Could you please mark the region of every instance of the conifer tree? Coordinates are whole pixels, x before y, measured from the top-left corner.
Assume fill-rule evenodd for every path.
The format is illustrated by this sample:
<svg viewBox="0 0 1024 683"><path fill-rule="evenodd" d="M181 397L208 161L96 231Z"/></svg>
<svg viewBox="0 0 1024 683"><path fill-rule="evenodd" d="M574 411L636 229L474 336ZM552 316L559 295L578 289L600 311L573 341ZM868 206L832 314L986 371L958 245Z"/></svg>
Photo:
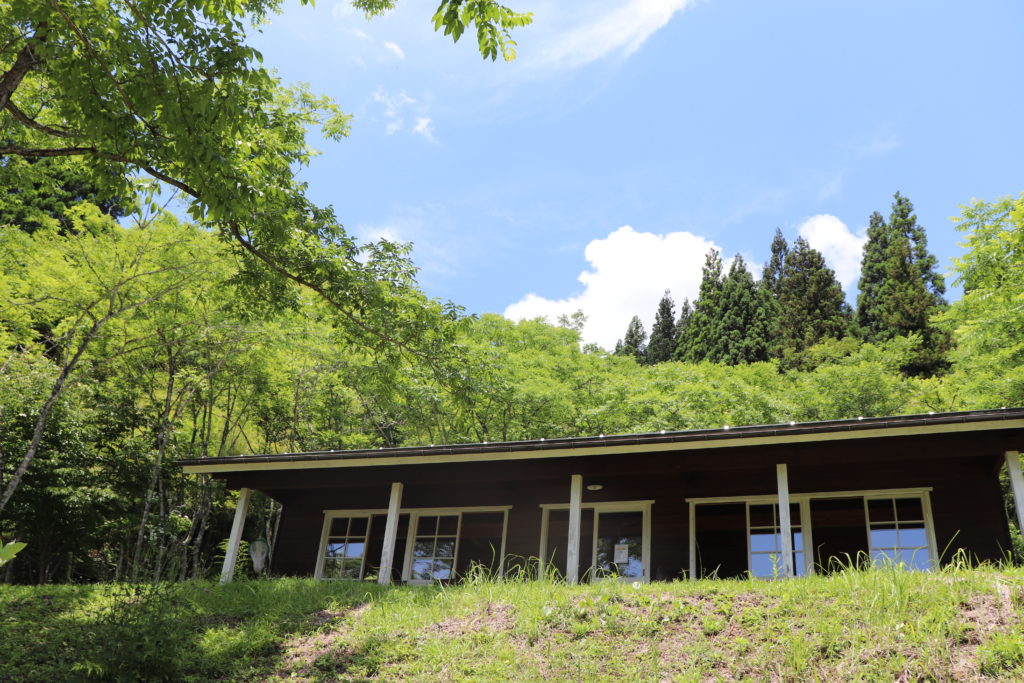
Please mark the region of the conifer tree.
<svg viewBox="0 0 1024 683"><path fill-rule="evenodd" d="M627 328L624 339L617 342L615 350L615 355L629 356L634 358L638 363L644 363L646 356L646 333L638 316L634 315L631 320Z"/></svg>
<svg viewBox="0 0 1024 683"><path fill-rule="evenodd" d="M716 326L719 314L722 284L722 262L718 251L713 249L708 251L702 271L702 279L697 300L694 302L692 315L688 317L686 333L680 335L677 345L677 358L686 362L699 362L710 358L716 343L717 330Z"/></svg>
<svg viewBox="0 0 1024 683"><path fill-rule="evenodd" d="M780 284L785 266L786 259L789 252L789 246L780 229L776 228L775 234L771 246L771 257L764 267L761 281L762 285L772 296L778 297L780 289Z"/></svg>
<svg viewBox="0 0 1024 683"><path fill-rule="evenodd" d="M680 313L675 326L675 330L676 348L674 349L672 359L677 360L682 360L682 349L686 346L690 331L690 324L693 313L693 309L688 298L684 298L683 302L680 308Z"/></svg>
<svg viewBox="0 0 1024 683"><path fill-rule="evenodd" d="M918 224L910 201L898 192L894 195L891 214L887 223L876 211L871 217L863 258L856 317L858 334L866 341L881 341L913 333L921 334L923 345L917 357L904 369L911 374L930 375L942 367L950 339L930 323L931 316L945 306L943 277L937 272L937 260L928 250L924 228Z"/></svg>
<svg viewBox="0 0 1024 683"><path fill-rule="evenodd" d="M671 360L677 344L676 327L674 304L670 292L666 290L658 305L655 318L646 352L646 363L655 364Z"/></svg>
<svg viewBox="0 0 1024 683"><path fill-rule="evenodd" d="M732 263L728 273L722 282L719 327L717 345L708 360L732 365L768 360L771 341L771 321L773 310L771 301L766 291L757 284L741 256L737 254Z"/></svg>
<svg viewBox="0 0 1024 683"><path fill-rule="evenodd" d="M811 247L804 237L799 237L786 255L784 267L778 281L777 300L778 342L784 354L798 353L828 337L838 339L846 336L850 326L851 314L840 285L821 253Z"/></svg>
<svg viewBox="0 0 1024 683"><path fill-rule="evenodd" d="M767 360L770 341L771 304L768 295L755 281L741 256L736 256L726 276L722 278L722 263L718 253L712 250L708 255L704 267L700 294L688 323L687 333L680 341L678 357L687 362L708 361L730 365Z"/></svg>

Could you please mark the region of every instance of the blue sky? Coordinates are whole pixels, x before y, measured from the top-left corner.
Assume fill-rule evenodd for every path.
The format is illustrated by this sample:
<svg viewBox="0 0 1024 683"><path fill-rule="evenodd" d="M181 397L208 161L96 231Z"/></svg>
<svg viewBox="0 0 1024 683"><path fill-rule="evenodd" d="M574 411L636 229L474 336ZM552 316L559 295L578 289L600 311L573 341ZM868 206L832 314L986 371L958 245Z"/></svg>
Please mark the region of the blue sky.
<svg viewBox="0 0 1024 683"><path fill-rule="evenodd" d="M950 217L973 198L992 199L1024 190L1024 140L1021 134L1024 3L1013 0L948 3L907 1L596 0L591 2L505 0L513 9L535 12L535 24L517 32L519 59L510 64L480 60L469 34L457 46L431 29L435 0L401 0L392 14L368 21L345 3L320 0L313 9L292 3L251 41L287 82L304 81L354 115L352 137L341 143L314 141L323 154L302 174L315 201L333 205L348 230L363 239L387 238L413 242L422 286L430 296L453 300L472 313L496 312L518 317L584 310L590 319L584 337L610 348L636 312L649 328L661 292L670 287L677 302L695 295L705 251L712 246L761 266L776 226L792 241L801 233L822 250L853 298L863 229L872 210L887 214L895 190L910 197L944 270L961 249Z"/></svg>

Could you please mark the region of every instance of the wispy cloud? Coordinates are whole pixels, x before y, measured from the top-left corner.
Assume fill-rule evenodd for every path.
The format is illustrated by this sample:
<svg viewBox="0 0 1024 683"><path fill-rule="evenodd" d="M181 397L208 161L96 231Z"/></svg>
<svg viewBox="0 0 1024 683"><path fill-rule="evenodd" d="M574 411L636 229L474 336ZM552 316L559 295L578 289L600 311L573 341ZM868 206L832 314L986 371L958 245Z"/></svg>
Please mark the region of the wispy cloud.
<svg viewBox="0 0 1024 683"><path fill-rule="evenodd" d="M628 0L589 19L552 37L552 44L543 50L536 61L540 66L570 68L581 66L611 54L631 55L655 32L667 24L675 14L694 4L697 0Z"/></svg>
<svg viewBox="0 0 1024 683"><path fill-rule="evenodd" d="M406 117L411 116L414 122L409 129L412 133L419 135L434 143L438 143L435 134L435 127L432 118L427 115L428 109L424 104L408 95L404 90L400 90L396 93L389 93L381 85L372 95L373 100L383 106L383 114L385 122L385 131L386 135L392 135L406 128Z"/></svg>
<svg viewBox="0 0 1024 683"><path fill-rule="evenodd" d="M431 118L427 117L418 117L413 128L413 132L422 136L426 139L437 144L437 141L433 133L434 129Z"/></svg>
<svg viewBox="0 0 1024 683"><path fill-rule="evenodd" d="M383 42L383 47L395 55L398 59L403 60L405 59L405 53L401 47L396 43L388 41Z"/></svg>

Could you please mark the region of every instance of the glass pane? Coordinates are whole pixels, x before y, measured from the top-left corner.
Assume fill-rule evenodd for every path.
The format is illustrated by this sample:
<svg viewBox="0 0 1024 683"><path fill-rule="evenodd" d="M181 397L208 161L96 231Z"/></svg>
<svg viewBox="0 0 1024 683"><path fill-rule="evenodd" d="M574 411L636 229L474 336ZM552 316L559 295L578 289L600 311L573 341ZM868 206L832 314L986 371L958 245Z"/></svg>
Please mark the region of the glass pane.
<svg viewBox="0 0 1024 683"><path fill-rule="evenodd" d="M454 557L455 545L454 539L438 539L436 546L435 555L436 557L445 558L450 558Z"/></svg>
<svg viewBox="0 0 1024 683"><path fill-rule="evenodd" d="M916 527L906 528L900 527L899 532L900 546L906 548L918 548L927 546L927 541L925 531L923 527Z"/></svg>
<svg viewBox="0 0 1024 683"><path fill-rule="evenodd" d="M447 515L439 518L440 520L437 533L439 535L455 535L458 530L458 515Z"/></svg>
<svg viewBox="0 0 1024 683"><path fill-rule="evenodd" d="M417 541L414 543L413 554L414 557L430 557L433 555L434 543L433 539L425 541Z"/></svg>
<svg viewBox="0 0 1024 683"><path fill-rule="evenodd" d="M779 550L778 544L779 542L779 534L758 532L752 532L750 537L751 551L756 552L776 551Z"/></svg>
<svg viewBox="0 0 1024 683"><path fill-rule="evenodd" d="M921 499L916 498L906 498L896 499L895 504L899 521L919 521L924 520Z"/></svg>
<svg viewBox="0 0 1024 683"><path fill-rule="evenodd" d="M899 546L896 529L884 529L872 528L870 538L872 549L894 548Z"/></svg>
<svg viewBox="0 0 1024 683"><path fill-rule="evenodd" d="M451 578L452 572L452 560L436 559L433 562L433 569L431 578L435 580L446 580Z"/></svg>
<svg viewBox="0 0 1024 683"><path fill-rule="evenodd" d="M931 568L931 560L929 552L926 548L920 548L909 550L903 550L904 561L911 567L918 570L926 570Z"/></svg>
<svg viewBox="0 0 1024 683"><path fill-rule="evenodd" d="M437 518L436 516L421 516L418 523L416 536L432 536L436 534Z"/></svg>
<svg viewBox="0 0 1024 683"><path fill-rule="evenodd" d="M772 527L776 526L776 519L775 515L776 505L750 505L750 527Z"/></svg>
<svg viewBox="0 0 1024 683"><path fill-rule="evenodd" d="M770 578L782 575L781 558L774 552L769 554L752 554L751 559L751 572L755 577L766 578Z"/></svg>
<svg viewBox="0 0 1024 683"><path fill-rule="evenodd" d="M796 503L790 503L790 514L791 526L795 526L801 524L800 511L800 505Z"/></svg>
<svg viewBox="0 0 1024 683"><path fill-rule="evenodd" d="M354 560L348 559L342 561L341 564L339 578L350 579L358 579L361 568L361 560Z"/></svg>
<svg viewBox="0 0 1024 683"><path fill-rule="evenodd" d="M793 531L793 537L792 546L794 551L799 551L803 550L802 532L798 531Z"/></svg>
<svg viewBox="0 0 1024 683"><path fill-rule="evenodd" d="M804 554L801 552L794 554L794 571L796 576L804 576L806 572L805 565L805 561Z"/></svg>
<svg viewBox="0 0 1024 683"><path fill-rule="evenodd" d="M350 536L365 536L367 525L367 518L363 517L353 517L351 521L349 532L348 532Z"/></svg>
<svg viewBox="0 0 1024 683"><path fill-rule="evenodd" d="M351 542L347 544L345 555L349 558L355 558L361 560L365 549L365 543L361 541L359 542Z"/></svg>
<svg viewBox="0 0 1024 683"><path fill-rule="evenodd" d="M433 561L429 559L418 559L413 561L410 578L413 580L431 580L431 570L433 566Z"/></svg>
<svg viewBox="0 0 1024 683"><path fill-rule="evenodd" d="M324 562L322 577L332 579L339 578L341 571L343 560L332 558L327 558Z"/></svg>
<svg viewBox="0 0 1024 683"><path fill-rule="evenodd" d="M871 523L882 522L890 522L895 521L893 499L872 499L867 501L869 519Z"/></svg>
<svg viewBox="0 0 1024 683"><path fill-rule="evenodd" d="M896 551L892 549L884 549L882 550L872 550L871 554L872 562L877 566L891 566L897 562Z"/></svg>
<svg viewBox="0 0 1024 683"><path fill-rule="evenodd" d="M345 548L346 544L343 542L329 542L327 545L325 555L327 557L343 557L345 554Z"/></svg>
<svg viewBox="0 0 1024 683"><path fill-rule="evenodd" d="M349 518L345 517L336 518L331 521L330 531L329 536L346 536L348 533L348 526Z"/></svg>

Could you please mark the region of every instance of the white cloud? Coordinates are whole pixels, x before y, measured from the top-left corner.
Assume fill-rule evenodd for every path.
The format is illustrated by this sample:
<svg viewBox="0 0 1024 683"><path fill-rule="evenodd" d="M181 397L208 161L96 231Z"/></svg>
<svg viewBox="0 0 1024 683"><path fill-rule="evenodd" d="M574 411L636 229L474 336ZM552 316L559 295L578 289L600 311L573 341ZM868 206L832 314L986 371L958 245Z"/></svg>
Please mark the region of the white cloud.
<svg viewBox="0 0 1024 683"><path fill-rule="evenodd" d="M431 142L438 143L434 134L435 128L433 120L427 115L428 109L426 105L411 97L403 89L391 95L381 85L372 95L373 100L383 105L383 113L385 121L385 134L392 135L406 128L406 115L411 113L414 122L409 130L413 133L420 135Z"/></svg>
<svg viewBox="0 0 1024 683"><path fill-rule="evenodd" d="M589 317L583 332L584 341L596 343L610 350L623 335L632 315L639 315L649 333L657 305L665 289L670 289L677 304L685 298L695 299L699 290L702 266L708 249L719 249L714 243L688 232L674 232L663 235L636 231L631 226L623 226L604 238L591 241L585 249L584 256L591 266L578 277L584 288L581 294L554 301L531 293L506 308L504 315L512 320L543 316L554 322L559 315L581 310Z"/></svg>
<svg viewBox="0 0 1024 683"><path fill-rule="evenodd" d="M859 277L863 248L867 238L864 230L854 234L837 216L822 214L807 219L798 229L799 236L804 237L813 248L821 252L831 267L835 270L837 278L847 292L851 292Z"/></svg>
<svg viewBox="0 0 1024 683"><path fill-rule="evenodd" d="M568 68L577 67L616 52L628 56L637 50L649 36L667 24L675 14L693 4L696 0L628 0L613 8L606 10L563 32L553 35L550 45L542 51L537 61L542 65Z"/></svg>
<svg viewBox="0 0 1024 683"><path fill-rule="evenodd" d="M382 43L385 48L394 54L398 59L403 60L405 59L405 54L401 47L397 43L386 41Z"/></svg>
<svg viewBox="0 0 1024 683"><path fill-rule="evenodd" d="M334 4L331 9L332 18L336 21L342 21L350 15L351 15L355 12L355 8L350 4L352 3L343 0Z"/></svg>
<svg viewBox="0 0 1024 683"><path fill-rule="evenodd" d="M436 143L437 141L433 133L434 129L432 121L429 117L418 117L413 128L413 132L421 135L429 141Z"/></svg>

